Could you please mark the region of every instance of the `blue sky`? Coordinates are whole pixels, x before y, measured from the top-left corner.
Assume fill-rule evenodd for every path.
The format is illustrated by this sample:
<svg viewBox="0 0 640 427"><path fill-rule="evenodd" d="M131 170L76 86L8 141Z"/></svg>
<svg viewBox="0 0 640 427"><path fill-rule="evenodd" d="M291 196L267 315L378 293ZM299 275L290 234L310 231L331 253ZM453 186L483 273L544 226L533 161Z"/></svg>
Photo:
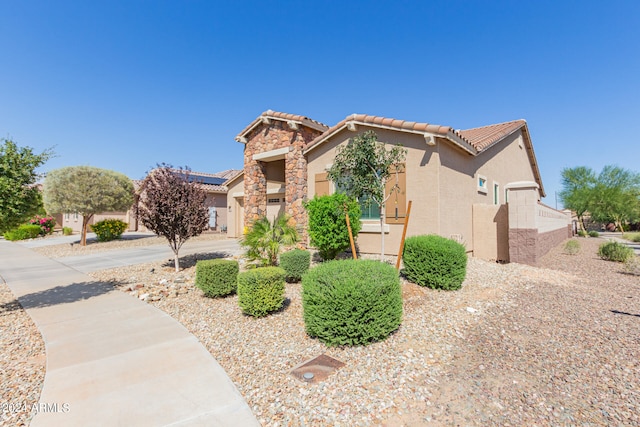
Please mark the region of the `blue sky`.
<svg viewBox="0 0 640 427"><path fill-rule="evenodd" d="M527 120L548 197L544 201L554 207L562 168L585 165L598 170L609 163L638 171L640 123L640 2L634 1L359 1L87 1L0 1L0 54L0 136L41 151L52 146L58 155L42 168L43 172L65 166L88 165L117 170L136 180L157 163L165 162L209 173L242 166L242 147L233 137L266 109L304 115L331 126L353 112L438 124L463 129L523 118Z"/></svg>

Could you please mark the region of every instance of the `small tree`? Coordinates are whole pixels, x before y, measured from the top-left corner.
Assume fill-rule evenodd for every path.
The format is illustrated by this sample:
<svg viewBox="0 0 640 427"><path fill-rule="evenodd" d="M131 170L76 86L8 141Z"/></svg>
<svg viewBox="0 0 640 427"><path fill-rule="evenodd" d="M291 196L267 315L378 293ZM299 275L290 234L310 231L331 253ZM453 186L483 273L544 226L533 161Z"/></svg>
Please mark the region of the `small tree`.
<svg viewBox="0 0 640 427"><path fill-rule="evenodd" d="M264 216L257 219L251 226L249 230L241 241L241 245L247 247L246 255L249 260L259 260L265 266L277 266L278 262L278 256L282 246L289 246L297 243L299 239L299 235L295 227L289 223L289 217L285 215L281 214L271 222Z"/></svg>
<svg viewBox="0 0 640 427"><path fill-rule="evenodd" d="M386 202L393 193L400 191L399 185L394 185L390 191L385 191L387 182L393 177L392 166L396 174L401 171L407 150L398 145L394 146L387 150L384 143L377 140L377 134L373 131L367 131L350 139L347 145L339 148L332 166L328 172L328 178L335 183L338 188L342 190L348 195L364 202L364 206L369 206L373 203L377 204L380 208L381 250L381 260L384 260L384 238L385 206Z"/></svg>
<svg viewBox="0 0 640 427"><path fill-rule="evenodd" d="M102 212L125 211L131 207L133 200L133 185L130 179L123 174L115 171L86 166L75 166L54 170L48 173L44 183L44 204L47 211L52 214L61 213L80 213L83 217L81 245L86 245L86 236L88 224L94 215Z"/></svg>
<svg viewBox="0 0 640 427"><path fill-rule="evenodd" d="M179 271L179 251L182 245L190 238L199 235L208 228L208 207L206 203L206 193L197 182L190 182L190 170L186 168L173 169L170 165L162 164L148 174L142 183L137 193L138 201L134 208L137 217L145 227L157 234L166 238L174 254L175 272Z"/></svg>
<svg viewBox="0 0 640 427"><path fill-rule="evenodd" d="M353 199L342 193L335 193L331 195L315 197L304 205L308 212L309 220L308 228L311 245L318 249L320 257L324 260L332 260L341 252L349 248L350 242L346 220L346 212L348 212L353 236L356 237L361 228L360 218L361 212L359 204Z"/></svg>
<svg viewBox="0 0 640 427"><path fill-rule="evenodd" d="M37 167L42 166L53 155L53 151L49 149L36 155L31 147L19 147L10 139L1 139L0 152L0 234L16 227L37 213L42 206L42 199L41 194L35 184L39 176L36 172Z"/></svg>
<svg viewBox="0 0 640 427"><path fill-rule="evenodd" d="M562 170L562 189L559 195L563 203L564 207L572 210L576 213L581 230L585 230L584 219L584 215L589 211L593 196L593 189L596 183L596 176L593 169L583 166L572 168L566 168Z"/></svg>

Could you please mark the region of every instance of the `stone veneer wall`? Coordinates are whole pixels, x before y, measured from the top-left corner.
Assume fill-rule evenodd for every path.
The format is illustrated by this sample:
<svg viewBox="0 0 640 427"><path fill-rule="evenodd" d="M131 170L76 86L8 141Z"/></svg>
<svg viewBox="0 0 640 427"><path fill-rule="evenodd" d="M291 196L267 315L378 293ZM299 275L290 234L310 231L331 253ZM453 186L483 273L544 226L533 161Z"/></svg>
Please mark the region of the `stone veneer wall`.
<svg viewBox="0 0 640 427"><path fill-rule="evenodd" d="M302 204L307 194L307 161L303 154L303 150L306 144L320 135L319 131L300 125L298 130L290 129L287 123L283 121L272 119L270 124L262 124L256 127L247 137L244 153L244 213L244 225L248 226L259 217L266 214L267 202L267 182L265 174L265 162L253 160L253 155L287 147L291 148L285 157L285 210L300 228L303 232L302 239L306 241L307 214Z"/></svg>

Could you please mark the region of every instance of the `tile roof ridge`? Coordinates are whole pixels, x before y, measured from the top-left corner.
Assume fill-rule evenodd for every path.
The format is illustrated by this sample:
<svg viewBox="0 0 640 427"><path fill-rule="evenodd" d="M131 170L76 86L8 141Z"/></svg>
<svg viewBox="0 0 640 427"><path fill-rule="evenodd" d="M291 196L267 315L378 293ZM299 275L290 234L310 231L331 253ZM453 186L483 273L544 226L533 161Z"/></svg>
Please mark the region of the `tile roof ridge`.
<svg viewBox="0 0 640 427"><path fill-rule="evenodd" d="M471 131L479 129L489 128L499 126L511 124L516 123L520 123L525 124L527 123L525 119L518 119L514 120L497 123L481 126L471 128L463 129L459 129L457 130L462 132L466 131Z"/></svg>
<svg viewBox="0 0 640 427"><path fill-rule="evenodd" d="M316 120L312 119L307 116L300 115L271 110L273 109L269 109L265 111L259 116L264 117L273 117L279 119L300 121L302 122L307 121L315 124L325 128L325 129L329 129L329 126L323 123Z"/></svg>

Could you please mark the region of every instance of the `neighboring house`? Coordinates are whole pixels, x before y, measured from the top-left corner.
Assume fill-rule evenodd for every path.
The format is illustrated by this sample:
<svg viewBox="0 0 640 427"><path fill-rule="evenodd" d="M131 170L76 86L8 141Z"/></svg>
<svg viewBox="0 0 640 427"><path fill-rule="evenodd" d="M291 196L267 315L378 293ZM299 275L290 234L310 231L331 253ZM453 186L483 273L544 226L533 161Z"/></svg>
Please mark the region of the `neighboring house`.
<svg viewBox="0 0 640 427"><path fill-rule="evenodd" d="M199 172L190 172L190 181L197 181L207 194L207 198L205 203L209 206L209 230L214 231L227 231L227 187L223 185L227 181L236 177L242 171L230 169L220 172L211 174ZM119 219L129 224L128 231L147 231L143 225L138 223L131 209L125 212L107 212L94 215L90 224L109 218ZM65 213L62 217L62 225L71 228L76 232L80 232L82 225L82 215L74 213ZM134 181L134 187L137 189L142 181Z"/></svg>
<svg viewBox="0 0 640 427"><path fill-rule="evenodd" d="M263 113L238 134L236 140L244 144L244 172L228 181L229 237L239 237L250 223L262 214L271 217L286 211L303 230L308 221L302 202L317 195L329 194L336 191L326 174L336 154L336 148L347 143L353 136L368 130L376 131L379 141L392 145L400 144L408 150L403 172L396 177L401 191L390 198L386 205L385 244L389 255L398 251L406 217L406 203L411 200L412 206L407 228L407 236L433 233L460 241L473 256L505 262L512 261L535 264L537 258L570 235L570 217L540 203L544 190L526 121L519 120L466 130L456 130L450 127L357 114L350 115L332 128L303 116L269 111ZM374 253L380 250L379 211L374 208L363 212L363 226L357 240L360 252Z"/></svg>

